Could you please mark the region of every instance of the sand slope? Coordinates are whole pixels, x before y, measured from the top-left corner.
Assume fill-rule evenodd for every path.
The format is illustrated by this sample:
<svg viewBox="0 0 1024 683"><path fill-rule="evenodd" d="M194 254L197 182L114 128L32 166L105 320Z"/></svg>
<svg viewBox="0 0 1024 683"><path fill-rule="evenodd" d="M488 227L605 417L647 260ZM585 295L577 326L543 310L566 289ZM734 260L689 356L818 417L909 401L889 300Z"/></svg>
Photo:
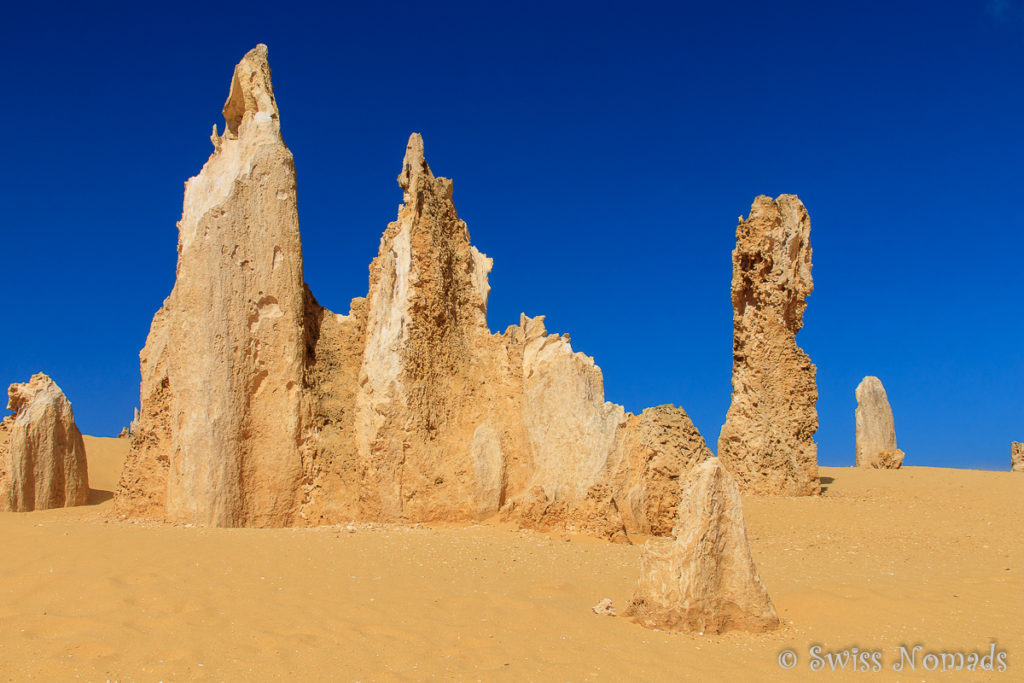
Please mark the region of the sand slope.
<svg viewBox="0 0 1024 683"><path fill-rule="evenodd" d="M893 680L898 645L986 652L991 639L1008 652L1008 673L960 672L949 680L1013 680L1024 673L1024 474L918 468L884 472L822 467L825 494L819 498L745 498L751 545L763 579L786 626L773 634L702 637L648 631L623 618L598 617L589 607L606 596L622 609L637 577L639 547L515 531L502 526L281 529L220 530L165 526L112 519L110 498L127 442L86 437L94 506L0 516L0 679L160 680L273 678L358 679L678 680L690 677L724 680L821 679L808 668L808 647L816 642L831 651L854 647L882 650L883 674L849 679ZM785 647L798 652L796 669L781 670L776 659ZM898 676L904 680L933 679L918 659L918 671ZM828 671L828 680L847 679Z"/></svg>

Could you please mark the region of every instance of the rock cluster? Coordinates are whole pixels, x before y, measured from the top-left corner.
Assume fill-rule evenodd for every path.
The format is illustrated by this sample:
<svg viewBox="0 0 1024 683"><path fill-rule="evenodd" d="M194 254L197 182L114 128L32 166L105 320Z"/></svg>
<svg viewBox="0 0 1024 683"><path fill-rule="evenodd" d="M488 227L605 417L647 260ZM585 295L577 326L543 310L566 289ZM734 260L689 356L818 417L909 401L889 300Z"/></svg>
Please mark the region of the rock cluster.
<svg viewBox="0 0 1024 683"><path fill-rule="evenodd" d="M1011 471L1018 472L1024 472L1024 443L1014 441L1011 445Z"/></svg>
<svg viewBox="0 0 1024 683"><path fill-rule="evenodd" d="M904 453L897 448L893 416L884 387L878 377L866 376L855 389L857 404L855 412L856 434L856 443L855 450L856 466L880 469L898 469L902 465Z"/></svg>
<svg viewBox="0 0 1024 683"><path fill-rule="evenodd" d="M818 493L817 452L813 438L818 426L815 404L817 399L816 370L806 353L797 345L795 337L802 326L807 296L812 292L810 222L806 209L795 195L782 195L774 200L765 196L756 197L746 221L741 216L736 233L737 244L733 254L732 298L734 317L732 400L718 442L718 455L745 492L768 494L805 495Z"/></svg>
<svg viewBox="0 0 1024 683"><path fill-rule="evenodd" d="M453 181L432 174L418 133L410 136L398 181L404 197L396 220L388 225L370 269L368 295L352 300L348 314L338 315L321 306L303 282L294 165L281 136L265 46L258 46L236 68L225 110L226 132L213 136L215 150L198 176L188 181L179 232L179 260L175 288L155 317L141 359L141 411L132 429L132 446L115 499L120 514L222 526L280 526L362 521L472 520L496 514L524 525L574 530L622 540L630 533L667 534L677 515L680 477L712 454L683 410L664 405L635 416L604 400L603 375L592 359L572 349L568 336L547 333L542 317L526 317L500 334L491 334L485 318L492 261L473 246L452 201Z"/></svg>
<svg viewBox="0 0 1024 683"><path fill-rule="evenodd" d="M648 542L641 557L641 575L633 597L623 614L650 628L710 633L718 633L729 630L765 631L780 625L775 609L759 576L750 553L738 487L733 479L715 457L693 468L682 485L682 496L672 540Z"/></svg>
<svg viewBox="0 0 1024 683"><path fill-rule="evenodd" d="M32 375L30 382L10 385L8 409L15 412L0 423L0 511L30 511L87 504L89 499L88 475L84 439L75 424L71 404L57 385L44 373Z"/></svg>

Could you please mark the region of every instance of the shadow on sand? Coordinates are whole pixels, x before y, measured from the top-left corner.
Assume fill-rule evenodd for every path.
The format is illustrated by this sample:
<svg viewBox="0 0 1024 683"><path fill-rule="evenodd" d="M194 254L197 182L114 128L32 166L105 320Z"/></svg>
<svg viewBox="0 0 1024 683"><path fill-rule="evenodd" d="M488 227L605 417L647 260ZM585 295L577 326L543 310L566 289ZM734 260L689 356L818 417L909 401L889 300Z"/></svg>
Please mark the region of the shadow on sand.
<svg viewBox="0 0 1024 683"><path fill-rule="evenodd" d="M112 491L90 488L89 505L98 505L111 499L115 496Z"/></svg>

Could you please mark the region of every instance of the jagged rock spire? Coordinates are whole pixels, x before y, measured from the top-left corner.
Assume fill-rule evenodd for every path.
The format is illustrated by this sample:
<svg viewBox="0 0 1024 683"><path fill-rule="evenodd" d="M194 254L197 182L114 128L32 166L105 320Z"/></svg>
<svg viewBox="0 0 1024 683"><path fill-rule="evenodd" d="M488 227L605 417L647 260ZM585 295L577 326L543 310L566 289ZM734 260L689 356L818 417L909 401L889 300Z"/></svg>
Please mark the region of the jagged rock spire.
<svg viewBox="0 0 1024 683"><path fill-rule="evenodd" d="M718 456L735 477L742 491L767 494L804 495L819 492L816 449L813 437L817 429L815 365L795 341L796 333L802 328L806 298L814 288L811 273L810 219L802 202L794 195L781 195L774 200L766 196L756 197L746 221L741 217L736 230L736 247L733 253L732 301L734 313L732 400L718 441Z"/></svg>
<svg viewBox="0 0 1024 683"><path fill-rule="evenodd" d="M410 135L398 179L405 202L385 231L370 269L368 295L352 300L349 315L337 315L320 306L303 284L293 159L282 142L264 46L258 46L236 66L224 112L228 130L213 139L215 150L200 173L187 183L180 227L178 272L174 290L154 319L141 359L142 408L116 498L119 513L210 525L281 526L359 520L389 521L468 520L501 513L525 525L570 528L621 540L630 532L666 533L678 503L678 477L711 454L683 410L665 406L634 416L604 399L603 376L593 359L573 350L567 336L548 335L540 319L525 319L502 334L491 334L486 317L491 259L471 245L468 228L455 209L452 180L432 174L419 133Z"/></svg>
<svg viewBox="0 0 1024 683"><path fill-rule="evenodd" d="M279 114L271 81L271 72L268 59L268 47L264 44L259 44L245 55L235 68L228 96L223 108L227 135L237 136L242 123L250 118L261 123L271 123L272 127L279 132Z"/></svg>
<svg viewBox="0 0 1024 683"><path fill-rule="evenodd" d="M174 290L154 319L142 356L141 422L122 476L117 504L125 513L161 515L169 520L223 526L279 526L291 523L301 466L299 453L301 392L305 352L303 321L305 297L293 157L281 139L265 45L259 45L236 65L224 111L227 129L200 173L187 182L179 231L179 257Z"/></svg>
<svg viewBox="0 0 1024 683"><path fill-rule="evenodd" d="M413 132L408 141L401 171L397 179L399 186L407 193L415 186L417 179L422 175L433 181L434 177L425 159L423 141L420 134Z"/></svg>

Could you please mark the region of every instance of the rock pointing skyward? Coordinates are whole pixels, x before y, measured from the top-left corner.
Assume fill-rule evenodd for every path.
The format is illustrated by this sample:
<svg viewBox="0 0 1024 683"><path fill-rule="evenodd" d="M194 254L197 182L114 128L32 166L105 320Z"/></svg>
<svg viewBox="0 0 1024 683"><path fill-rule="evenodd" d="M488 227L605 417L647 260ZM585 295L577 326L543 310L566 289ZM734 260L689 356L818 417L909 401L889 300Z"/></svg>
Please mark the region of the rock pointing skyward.
<svg viewBox="0 0 1024 683"><path fill-rule="evenodd" d="M502 334L491 334L485 320L492 260L475 249L453 203L453 181L432 174L420 135L410 136L398 180L404 199L396 220L387 226L370 268L367 296L353 299L345 316L321 307L303 282L293 159L281 139L265 46L258 46L237 66L225 110L226 133L213 136L215 150L199 175L188 182L179 238L179 260L175 289L155 317L142 357L142 406L115 501L120 514L224 526L279 526L361 521L473 520L496 514L528 526L571 529L618 540L630 533L668 534L677 513L680 476L712 455L683 409L663 405L634 416L604 399L602 372L590 357L574 352L566 335L547 334L542 317L523 317Z"/></svg>
<svg viewBox="0 0 1024 683"><path fill-rule="evenodd" d="M718 633L728 630L764 631L780 625L775 609L759 576L750 553L739 493L736 483L715 457L693 468L683 483L682 499L672 541L651 541L645 546L641 559L641 575L634 596L624 612L643 625L652 628L709 633Z"/></svg>
<svg viewBox="0 0 1024 683"><path fill-rule="evenodd" d="M767 494L805 495L818 493L817 452L813 437L817 428L815 367L794 338L802 326L806 300L813 288L811 273L810 221L806 210L796 195L781 195L775 200L765 196L756 197L747 220L740 219L736 232L737 244L733 254L732 300L734 313L732 400L718 442L718 455L745 492Z"/></svg>
<svg viewBox="0 0 1024 683"><path fill-rule="evenodd" d="M179 230L177 279L173 291L155 317L141 359L142 372L141 413L130 456L121 479L118 503L123 512L161 516L173 521L226 526L287 524L291 518L300 477L299 435L305 350L303 322L304 291L293 157L282 141L265 45L250 51L235 69L224 111L226 126L223 135L212 135L215 150L198 175L187 182Z"/></svg>
<svg viewBox="0 0 1024 683"><path fill-rule="evenodd" d="M86 456L83 437L75 424L71 404L57 385L46 374L37 373L28 383L10 385L8 409L16 412L0 423L0 511L29 511L88 504L89 490Z"/></svg>
<svg viewBox="0 0 1024 683"><path fill-rule="evenodd" d="M898 469L902 464L904 453L897 448L893 416L884 387L878 377L866 376L855 390L857 405L855 412L856 432L856 466L880 469Z"/></svg>
<svg viewBox="0 0 1024 683"><path fill-rule="evenodd" d="M1011 442L1011 471L1018 472L1024 472L1024 443L1018 442Z"/></svg>

